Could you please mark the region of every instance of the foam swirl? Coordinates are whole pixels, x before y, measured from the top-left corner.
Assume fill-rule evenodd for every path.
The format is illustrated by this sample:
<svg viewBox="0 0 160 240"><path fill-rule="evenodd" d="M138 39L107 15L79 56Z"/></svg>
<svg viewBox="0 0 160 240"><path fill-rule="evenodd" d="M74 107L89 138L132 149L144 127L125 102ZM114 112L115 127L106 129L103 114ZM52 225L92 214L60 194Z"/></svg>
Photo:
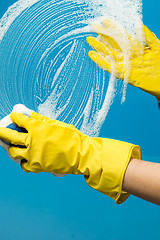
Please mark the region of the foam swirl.
<svg viewBox="0 0 160 240"><path fill-rule="evenodd" d="M89 30L88 24L93 18L98 17L103 13L104 5L100 2L91 1L53 0L20 0L10 7L7 12L0 21L0 79L1 85L0 100L0 116L3 117L10 112L15 104L21 103L34 110L55 119L61 120L74 125L83 132L92 136L97 136L104 121L114 97L115 89L115 80L112 75L109 81L109 74L105 72L94 64L88 57L88 52L90 48L86 42L86 36L90 35L97 36ZM105 7L111 12L108 8L112 3L108 0L109 5ZM140 9L136 2L134 9Z"/></svg>

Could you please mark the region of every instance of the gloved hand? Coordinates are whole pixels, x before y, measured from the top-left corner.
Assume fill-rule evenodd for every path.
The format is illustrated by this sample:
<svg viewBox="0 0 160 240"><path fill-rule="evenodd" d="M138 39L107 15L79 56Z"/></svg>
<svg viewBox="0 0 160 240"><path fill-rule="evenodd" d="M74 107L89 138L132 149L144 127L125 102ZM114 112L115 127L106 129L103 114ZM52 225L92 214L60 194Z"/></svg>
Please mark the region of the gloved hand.
<svg viewBox="0 0 160 240"><path fill-rule="evenodd" d="M122 202L130 195L127 193L122 191L122 186L124 174L131 157L140 159L141 157L140 148L132 144L122 142L114 140L102 138L91 138L83 134L73 126L61 122L56 120L51 120L50 118L44 117L32 111L30 117L24 115L20 113L11 113L10 117L13 122L20 127L25 128L29 133L19 133L13 130L4 128L0 128L0 138L13 144L9 149L10 155L15 159L21 159L23 160L21 165L24 171L29 172L52 172L60 174L83 174L88 185L112 198L118 203ZM25 147L23 149L15 145L21 145Z"/></svg>
<svg viewBox="0 0 160 240"><path fill-rule="evenodd" d="M143 26L145 35L145 43L140 42L135 35L129 33L125 30L108 19L104 19L103 25L99 24L93 24L93 28L95 32L99 35L98 38L90 37L87 38L87 42L97 51L90 51L89 56L92 60L102 68L110 73L112 72L112 63L108 60L107 56L111 54L115 61L116 69L116 73L115 77L123 80L126 72L124 61L123 51L120 46L124 38L127 38L131 46L131 54L130 63L131 67L130 72L128 78L129 84L139 88L155 96L160 104L160 40L145 26Z"/></svg>

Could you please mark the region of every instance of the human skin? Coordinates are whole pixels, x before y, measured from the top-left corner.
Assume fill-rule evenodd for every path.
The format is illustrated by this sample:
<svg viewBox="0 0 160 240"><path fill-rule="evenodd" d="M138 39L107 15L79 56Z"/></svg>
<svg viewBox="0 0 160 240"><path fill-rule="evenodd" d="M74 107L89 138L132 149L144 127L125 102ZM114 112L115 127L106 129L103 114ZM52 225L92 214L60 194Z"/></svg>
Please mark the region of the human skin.
<svg viewBox="0 0 160 240"><path fill-rule="evenodd" d="M149 162L132 158L126 170L123 181L123 185L122 189L127 192L135 196L155 204L160 205L160 164L158 163Z"/></svg>

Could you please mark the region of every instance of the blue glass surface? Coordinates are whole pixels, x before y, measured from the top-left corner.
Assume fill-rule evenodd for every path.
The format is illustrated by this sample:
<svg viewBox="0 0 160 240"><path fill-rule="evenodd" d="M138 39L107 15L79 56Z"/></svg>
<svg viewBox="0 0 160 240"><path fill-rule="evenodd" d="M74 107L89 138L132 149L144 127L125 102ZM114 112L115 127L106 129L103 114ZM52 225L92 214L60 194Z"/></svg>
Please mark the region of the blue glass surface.
<svg viewBox="0 0 160 240"><path fill-rule="evenodd" d="M10 160L4 150L0 148L0 160L1 164L0 171L0 240L26 240L30 239L39 240L48 239L69 240L74 239L79 240L84 239L95 240L102 239L100 240L144 239L149 240L156 239L160 239L159 228L159 219L160 211L158 206L152 204L132 196L123 204L118 207L112 200L100 193L88 187L82 176L67 176L63 178L58 178L54 177L50 174L43 173L39 174L25 173L21 170L20 166ZM100 136L104 137L113 138L130 142L141 145L143 159L151 161L160 162L160 156L159 139L160 127L159 123L160 117L160 111L156 99L136 88L128 86L126 102L122 105L120 103L120 96L116 98L111 108L108 116L101 129ZM143 3L143 14L144 22L160 39L160 22L159 15L160 3L156 0L151 1L145 0ZM0 5L0 15L2 16L10 5L16 1L10 0L1 0Z"/></svg>

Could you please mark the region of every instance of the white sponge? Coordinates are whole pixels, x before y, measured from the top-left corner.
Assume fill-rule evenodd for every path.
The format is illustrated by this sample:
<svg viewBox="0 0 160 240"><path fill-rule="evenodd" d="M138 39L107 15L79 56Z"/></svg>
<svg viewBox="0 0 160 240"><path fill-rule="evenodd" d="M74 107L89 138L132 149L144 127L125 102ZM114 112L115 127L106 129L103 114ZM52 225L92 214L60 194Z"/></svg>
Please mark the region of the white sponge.
<svg viewBox="0 0 160 240"><path fill-rule="evenodd" d="M24 132L25 130L21 128L20 128L12 122L11 118L10 117L10 113L9 115L3 118L0 122L0 127L4 127L9 128L13 130L15 130L19 132ZM28 116L30 116L33 111L29 109L25 106L21 104L16 104L18 105L15 105L12 111L13 112L17 112L22 113ZM11 144L0 139L0 146L2 146L6 151L9 157L14 161L20 164L20 161L22 160L14 160L9 153L9 150L8 152L10 145L11 147Z"/></svg>

